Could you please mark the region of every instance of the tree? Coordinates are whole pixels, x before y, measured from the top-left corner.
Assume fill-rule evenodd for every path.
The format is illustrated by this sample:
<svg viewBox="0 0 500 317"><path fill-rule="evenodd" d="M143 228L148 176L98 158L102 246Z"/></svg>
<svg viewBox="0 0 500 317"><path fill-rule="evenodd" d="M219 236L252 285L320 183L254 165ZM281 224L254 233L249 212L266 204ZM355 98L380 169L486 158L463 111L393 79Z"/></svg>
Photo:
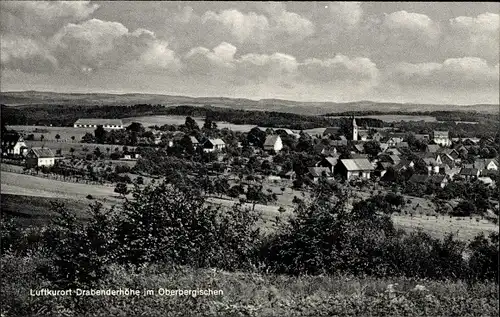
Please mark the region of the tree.
<svg viewBox="0 0 500 317"><path fill-rule="evenodd" d="M45 138L43 134L40 136L40 141L43 141Z"/></svg>
<svg viewBox="0 0 500 317"><path fill-rule="evenodd" d="M74 148L70 148L69 152L70 152L73 157L75 150Z"/></svg>
<svg viewBox="0 0 500 317"><path fill-rule="evenodd" d="M143 133L145 130L145 129L141 123L136 122L132 122L126 129L127 131L139 133Z"/></svg>
<svg viewBox="0 0 500 317"><path fill-rule="evenodd" d="M366 154L368 154L369 158L372 159L376 157L378 153L380 153L381 152L380 143L376 141L369 141L365 143L364 143L363 147Z"/></svg>
<svg viewBox="0 0 500 317"><path fill-rule="evenodd" d="M75 136L71 136L71 139L74 143L75 139Z"/></svg>
<svg viewBox="0 0 500 317"><path fill-rule="evenodd" d="M103 127L102 125L98 125L95 131L94 130L95 141L100 144L102 144L106 143L106 140L107 132Z"/></svg>
<svg viewBox="0 0 500 317"><path fill-rule="evenodd" d="M188 115L185 120L185 124L184 124L187 129L191 131L194 130L199 130L199 127L196 121L190 117Z"/></svg>
<svg viewBox="0 0 500 317"><path fill-rule="evenodd" d="M116 188L115 186L114 192L119 194L120 195L124 198L129 192L129 190L126 183L117 183Z"/></svg>
<svg viewBox="0 0 500 317"><path fill-rule="evenodd" d="M58 134L57 135L56 133L55 138L57 142L60 140L61 136Z"/></svg>
<svg viewBox="0 0 500 317"><path fill-rule="evenodd" d="M95 139L94 135L91 135L93 134L87 132L82 138L82 142L87 143L94 143Z"/></svg>

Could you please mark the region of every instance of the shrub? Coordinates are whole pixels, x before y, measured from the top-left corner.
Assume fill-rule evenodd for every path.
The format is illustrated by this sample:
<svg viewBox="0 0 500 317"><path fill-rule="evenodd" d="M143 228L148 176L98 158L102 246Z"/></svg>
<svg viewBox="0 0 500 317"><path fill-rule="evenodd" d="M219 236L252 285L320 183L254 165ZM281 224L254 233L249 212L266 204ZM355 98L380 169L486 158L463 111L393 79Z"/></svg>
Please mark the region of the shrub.
<svg viewBox="0 0 500 317"><path fill-rule="evenodd" d="M471 251L471 255L469 259L469 264L471 276L474 279L478 279L482 280L485 279L498 281L498 261L499 239L498 233L492 232L487 239L482 235L476 236L473 241L469 244L469 248Z"/></svg>
<svg viewBox="0 0 500 317"><path fill-rule="evenodd" d="M86 196L87 199L92 200L95 198L93 196L89 194L89 195Z"/></svg>

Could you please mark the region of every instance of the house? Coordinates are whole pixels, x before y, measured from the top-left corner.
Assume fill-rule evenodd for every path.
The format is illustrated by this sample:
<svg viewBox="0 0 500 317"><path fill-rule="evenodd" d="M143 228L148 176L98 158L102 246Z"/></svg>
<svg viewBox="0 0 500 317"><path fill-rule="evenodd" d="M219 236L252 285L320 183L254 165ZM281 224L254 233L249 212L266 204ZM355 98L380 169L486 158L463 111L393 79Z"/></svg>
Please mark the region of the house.
<svg viewBox="0 0 500 317"><path fill-rule="evenodd" d="M473 167L481 171L482 170L490 170L497 171L499 163L498 162L496 159L478 159L474 162Z"/></svg>
<svg viewBox="0 0 500 317"><path fill-rule="evenodd" d="M127 151L123 153L123 159L126 160L135 160L140 158L140 154L134 151Z"/></svg>
<svg viewBox="0 0 500 317"><path fill-rule="evenodd" d="M355 152L358 153L363 153L365 152L363 144L355 144L354 147Z"/></svg>
<svg viewBox="0 0 500 317"><path fill-rule="evenodd" d="M291 136L295 138L299 138L301 136L297 133L296 133L289 129L280 129L276 130L276 133L280 135L286 135Z"/></svg>
<svg viewBox="0 0 500 317"><path fill-rule="evenodd" d="M389 147L387 143L380 143L380 148L382 152L385 152Z"/></svg>
<svg viewBox="0 0 500 317"><path fill-rule="evenodd" d="M437 144L428 144L425 151L429 153L436 153L440 151L441 147Z"/></svg>
<svg viewBox="0 0 500 317"><path fill-rule="evenodd" d="M374 133L372 137L372 140L379 142L385 137L385 135L378 131Z"/></svg>
<svg viewBox="0 0 500 317"><path fill-rule="evenodd" d="M392 166L393 166L393 164L389 162L383 162L379 161L377 164L377 165L374 172L376 176L378 176L383 177L387 171L388 168Z"/></svg>
<svg viewBox="0 0 500 317"><path fill-rule="evenodd" d="M74 124L74 128L97 128L97 126L101 125L105 129L110 129L114 130L118 129L122 129L124 128L122 120L118 119L106 119L86 118L82 118L77 120Z"/></svg>
<svg viewBox="0 0 500 317"><path fill-rule="evenodd" d="M1 151L2 155L25 155L27 152L27 147L22 136L16 132L5 132L1 137Z"/></svg>
<svg viewBox="0 0 500 317"><path fill-rule="evenodd" d="M374 169L373 165L365 158L360 158L356 159L340 159L339 172L348 180L358 177L364 179L369 179Z"/></svg>
<svg viewBox="0 0 500 317"><path fill-rule="evenodd" d="M222 139L218 138L216 139L208 139L204 142L203 147L203 151L205 152L209 152L220 151L224 149L225 149L226 144L225 143Z"/></svg>
<svg viewBox="0 0 500 317"><path fill-rule="evenodd" d="M492 186L494 185L494 181L489 177L478 177L478 180L482 182L486 185L488 186Z"/></svg>
<svg viewBox="0 0 500 317"><path fill-rule="evenodd" d="M433 134L433 140L435 144L438 144L447 147L451 145L451 140L449 137L449 132L447 131L440 131L436 130Z"/></svg>
<svg viewBox="0 0 500 317"><path fill-rule="evenodd" d="M396 145L397 148L409 148L409 146L408 142L404 141L401 142L397 144Z"/></svg>
<svg viewBox="0 0 500 317"><path fill-rule="evenodd" d="M296 178L296 173L292 170L289 171L284 173L283 172L279 174L282 179L286 179L293 180Z"/></svg>
<svg viewBox="0 0 500 317"><path fill-rule="evenodd" d="M461 169L459 175L463 177L467 180L478 178L480 174L480 170L479 170L475 168L469 168L465 167Z"/></svg>
<svg viewBox="0 0 500 317"><path fill-rule="evenodd" d="M193 146L193 148L195 148L196 149L199 145L199 141L195 138L197 137L191 136L190 137L191 142Z"/></svg>
<svg viewBox="0 0 500 317"><path fill-rule="evenodd" d="M334 168L337 164L338 160L338 157L333 157L329 156L331 157L326 157L316 164L317 167L327 167L330 171L332 173L334 172Z"/></svg>
<svg viewBox="0 0 500 317"><path fill-rule="evenodd" d="M26 166L29 168L46 166L49 167L54 165L55 161L55 156L53 152L48 148L31 148L28 152L26 156Z"/></svg>
<svg viewBox="0 0 500 317"><path fill-rule="evenodd" d="M430 138L428 134L415 134L415 139L421 141L429 141Z"/></svg>
<svg viewBox="0 0 500 317"><path fill-rule="evenodd" d="M412 168L414 167L414 163L415 162L406 160L402 160L393 166L393 167L395 171L400 172L407 170L408 168Z"/></svg>
<svg viewBox="0 0 500 317"><path fill-rule="evenodd" d="M397 155L401 155L401 152L398 150L394 148L388 148L385 152L388 154Z"/></svg>
<svg viewBox="0 0 500 317"><path fill-rule="evenodd" d="M390 137L386 143L387 143L389 147L394 147L396 146L403 141L403 139L399 137Z"/></svg>
<svg viewBox="0 0 500 317"><path fill-rule="evenodd" d="M337 149L333 147L333 149L330 145L322 144L324 143L321 143L314 145L314 149L315 153L326 156L330 156L338 154L337 153Z"/></svg>
<svg viewBox="0 0 500 317"><path fill-rule="evenodd" d="M410 183L421 184L425 184L429 182L438 185L442 188L443 188L447 185L448 181L446 175L433 175L417 174L413 174L409 180Z"/></svg>
<svg viewBox="0 0 500 317"><path fill-rule="evenodd" d="M266 138L266 139L263 146L265 151L275 152L279 152L283 147L283 144L280 136L278 135L268 135Z"/></svg>
<svg viewBox="0 0 500 317"><path fill-rule="evenodd" d="M369 139L369 131L367 130L363 130L359 129L358 132L358 140L364 141L368 141Z"/></svg>
<svg viewBox="0 0 500 317"><path fill-rule="evenodd" d="M441 154L439 155L443 164L446 164L450 166L454 166L456 162L456 161L451 155L444 152L443 153L439 153Z"/></svg>
<svg viewBox="0 0 500 317"><path fill-rule="evenodd" d="M333 179L333 174L329 169L328 167L308 167L308 174L310 178L311 178L313 182L318 182L318 181L322 176L326 177L327 181Z"/></svg>

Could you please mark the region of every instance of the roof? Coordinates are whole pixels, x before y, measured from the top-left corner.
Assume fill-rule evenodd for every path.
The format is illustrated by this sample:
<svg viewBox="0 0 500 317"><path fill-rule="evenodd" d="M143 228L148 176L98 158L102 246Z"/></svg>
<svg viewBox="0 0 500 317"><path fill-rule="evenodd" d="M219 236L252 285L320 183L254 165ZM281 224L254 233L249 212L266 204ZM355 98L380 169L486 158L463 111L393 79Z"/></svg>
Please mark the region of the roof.
<svg viewBox="0 0 500 317"><path fill-rule="evenodd" d="M409 167L412 162L413 161L404 160L400 160L399 162L394 165L394 169L396 170L400 170L400 169Z"/></svg>
<svg viewBox="0 0 500 317"><path fill-rule="evenodd" d="M429 135L427 134L415 134L415 139L420 140L429 139Z"/></svg>
<svg viewBox="0 0 500 317"><path fill-rule="evenodd" d="M364 152L364 146L361 144L357 144L353 146L357 149L355 150L358 150L360 152Z"/></svg>
<svg viewBox="0 0 500 317"><path fill-rule="evenodd" d="M475 168L462 168L460 171L460 175L469 176L477 176L479 172L479 170Z"/></svg>
<svg viewBox="0 0 500 317"><path fill-rule="evenodd" d="M390 158L394 164L396 164L402 159L397 155L389 155Z"/></svg>
<svg viewBox="0 0 500 317"><path fill-rule="evenodd" d="M367 130L358 130L358 136L367 136L369 135L369 131Z"/></svg>
<svg viewBox="0 0 500 317"><path fill-rule="evenodd" d="M374 168L372 164L365 158L360 158L356 159L342 159L341 161L348 171L357 171L370 170L374 170Z"/></svg>
<svg viewBox="0 0 500 317"><path fill-rule="evenodd" d="M434 158L427 157L423 158L423 160L426 164L427 166L431 165L436 166L434 165L438 165L435 158Z"/></svg>
<svg viewBox="0 0 500 317"><path fill-rule="evenodd" d="M401 155L401 152L398 150L394 148L390 148L388 149L384 152L391 153L394 155Z"/></svg>
<svg viewBox="0 0 500 317"><path fill-rule="evenodd" d="M267 136L265 141L264 143L264 147L269 146L274 146L275 143L280 139L279 135L271 135Z"/></svg>
<svg viewBox="0 0 500 317"><path fill-rule="evenodd" d="M308 167L308 170L310 174L314 177L319 177L323 175L323 172L325 172L327 176L332 174L331 173L329 169L330 168L324 167Z"/></svg>
<svg viewBox="0 0 500 317"><path fill-rule="evenodd" d="M197 139L193 136L190 136L190 139L192 144L199 143Z"/></svg>
<svg viewBox="0 0 500 317"><path fill-rule="evenodd" d="M442 131L436 130L432 133L434 133L434 138L439 137L443 137L448 138L449 136L449 131Z"/></svg>
<svg viewBox="0 0 500 317"><path fill-rule="evenodd" d="M89 118L80 118L73 124L80 125L109 125L122 126L123 124L122 120L118 119L109 119Z"/></svg>
<svg viewBox="0 0 500 317"><path fill-rule="evenodd" d="M324 160L325 160L330 164L333 166L335 166L337 162L338 159L334 157L325 157Z"/></svg>
<svg viewBox="0 0 500 317"><path fill-rule="evenodd" d="M427 151L432 153L437 152L440 150L440 146L436 144L431 144L427 145Z"/></svg>
<svg viewBox="0 0 500 317"><path fill-rule="evenodd" d="M214 145L225 145L225 143L222 139L218 138L216 139L208 139L207 141Z"/></svg>
<svg viewBox="0 0 500 317"><path fill-rule="evenodd" d="M36 157L41 158L53 158L54 156L53 152L48 148L32 148L31 150L35 155Z"/></svg>
<svg viewBox="0 0 500 317"><path fill-rule="evenodd" d="M398 143L397 146L398 147L405 147L405 148L409 147L409 146L408 142L403 141L403 142Z"/></svg>

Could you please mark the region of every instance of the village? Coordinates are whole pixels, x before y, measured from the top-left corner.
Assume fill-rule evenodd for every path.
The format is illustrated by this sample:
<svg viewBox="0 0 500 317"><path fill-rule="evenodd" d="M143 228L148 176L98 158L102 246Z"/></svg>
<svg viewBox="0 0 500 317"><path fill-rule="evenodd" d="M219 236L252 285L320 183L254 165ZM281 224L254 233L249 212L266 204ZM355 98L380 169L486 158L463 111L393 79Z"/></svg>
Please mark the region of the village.
<svg viewBox="0 0 500 317"><path fill-rule="evenodd" d="M206 195L226 204L231 201L241 201L280 207L280 211L289 209L297 197L305 197L313 187L325 182L331 185L338 183L347 184L358 191L362 197L374 196L373 191L390 192L407 197L419 197L431 200L437 206L431 211L414 202L411 213L469 216L476 214L495 222L498 214L498 202L494 194L498 179L498 145L493 138L479 138L475 137L451 138L449 131L437 130L426 133L414 133L386 127L375 128L359 124L363 117L343 117L341 126L329 127L319 130L302 131L285 128L264 128L256 126L247 132L218 127L215 119L205 118L202 126L201 118L197 121L188 116L181 125L168 124L144 127L141 123L131 122L126 126L121 119L80 118L70 127L65 127L63 134L43 133L43 126L32 129L28 126L5 131L2 135L2 170L80 183L115 186L115 193L125 196L132 183L147 184L153 179L165 177L173 182L189 180L202 188ZM74 135L82 136L79 141ZM45 127L54 130L58 127Z"/></svg>

